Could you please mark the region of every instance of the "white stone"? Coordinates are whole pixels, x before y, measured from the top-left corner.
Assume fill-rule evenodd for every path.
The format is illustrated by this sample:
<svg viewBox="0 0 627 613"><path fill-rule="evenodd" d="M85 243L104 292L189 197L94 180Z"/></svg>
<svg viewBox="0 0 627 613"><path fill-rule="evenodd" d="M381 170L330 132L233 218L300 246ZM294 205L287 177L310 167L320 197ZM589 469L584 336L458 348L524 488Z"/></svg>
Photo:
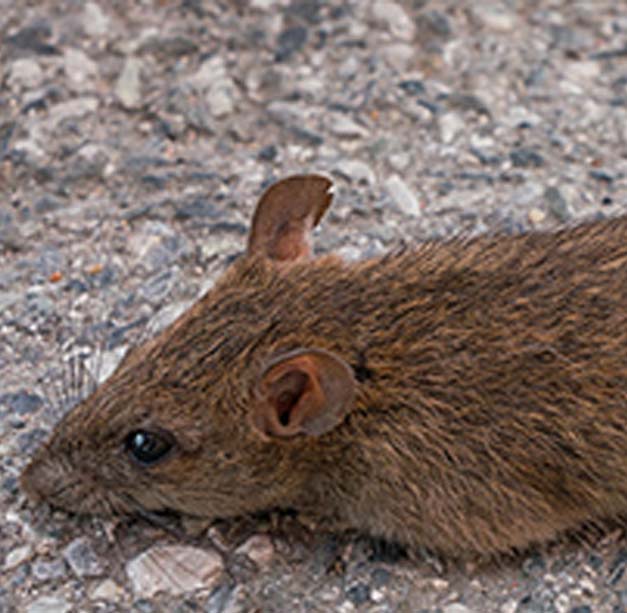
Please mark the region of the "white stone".
<svg viewBox="0 0 627 613"><path fill-rule="evenodd" d="M465 123L462 117L458 113L452 112L448 112L439 117L439 122L440 136L443 143L446 144L451 144L455 139L465 128Z"/></svg>
<svg viewBox="0 0 627 613"><path fill-rule="evenodd" d="M40 66L35 60L28 58L24 58L16 60L9 65L7 83L12 89L30 88L34 88L40 85L43 80L43 72Z"/></svg>
<svg viewBox="0 0 627 613"><path fill-rule="evenodd" d="M342 175L353 181L360 182L364 182L370 185L374 184L376 182L376 178L375 174L369 165L359 160L353 159L342 159L335 167L336 171Z"/></svg>
<svg viewBox="0 0 627 613"><path fill-rule="evenodd" d="M114 581L111 579L105 579L94 587L90 592L90 599L95 600L118 601L123 593L123 589Z"/></svg>
<svg viewBox="0 0 627 613"><path fill-rule="evenodd" d="M81 50L72 48L67 48L64 53L64 71L70 82L70 85L77 89L84 87L87 82L97 76L98 72L97 64L92 60Z"/></svg>
<svg viewBox="0 0 627 613"><path fill-rule="evenodd" d="M102 36L108 31L110 21L108 16L104 14L99 5L94 2L88 2L84 8L82 20L83 22L83 26L87 34L93 36Z"/></svg>
<svg viewBox="0 0 627 613"><path fill-rule="evenodd" d="M542 210L536 207L534 207L528 211L528 217L529 220L532 225L538 225L542 223L546 218L546 213Z"/></svg>
<svg viewBox="0 0 627 613"><path fill-rule="evenodd" d="M367 136L369 132L366 128L357 123L348 116L341 114L335 114L330 116L329 121L329 129L336 136L348 138L358 138Z"/></svg>
<svg viewBox="0 0 627 613"><path fill-rule="evenodd" d="M398 152L389 156L387 161L392 169L398 172L402 172L406 170L411 162L411 157L409 153L402 152Z"/></svg>
<svg viewBox="0 0 627 613"><path fill-rule="evenodd" d="M481 2L475 2L472 6L472 15L480 24L494 31L501 32L512 32L516 26L516 16L513 12L505 10L503 7L496 4Z"/></svg>
<svg viewBox="0 0 627 613"><path fill-rule="evenodd" d="M9 570L16 567L30 557L32 553L32 549L31 545L26 545L19 547L12 550L7 554L4 563L4 569Z"/></svg>
<svg viewBox="0 0 627 613"><path fill-rule="evenodd" d="M58 103L51 107L49 114L50 122L55 126L65 120L70 118L74 119L83 117L98 110L98 99L94 97L81 97Z"/></svg>
<svg viewBox="0 0 627 613"><path fill-rule="evenodd" d="M420 215L420 206L418 201L411 189L407 185L398 175L393 175L384 182L384 187L395 203L402 212L409 215L416 216Z"/></svg>
<svg viewBox="0 0 627 613"><path fill-rule="evenodd" d="M136 57L130 56L126 60L114 88L114 92L124 107L129 108L134 108L140 105L141 99L141 81L142 61Z"/></svg>
<svg viewBox="0 0 627 613"><path fill-rule="evenodd" d="M384 1L380 0L375 0L371 6L372 16L375 20L385 24L395 38L408 41L412 39L415 32L415 28L414 24L401 5L389 0Z"/></svg>
<svg viewBox="0 0 627 613"><path fill-rule="evenodd" d="M412 60L416 56L418 52L415 47L406 43L399 42L390 44L382 48L381 54L385 62L392 68L399 72L405 72L410 64Z"/></svg>
<svg viewBox="0 0 627 613"><path fill-rule="evenodd" d="M149 598L160 592L164 592L173 595L179 595L199 589L209 589L215 585L219 579L222 569L222 562L220 557L216 552L182 545L156 545L127 563L126 569L134 594L138 597Z"/></svg>
<svg viewBox="0 0 627 613"><path fill-rule="evenodd" d="M72 609L71 604L62 598L54 596L42 596L28 605L25 610L25 613L67 613Z"/></svg>
<svg viewBox="0 0 627 613"><path fill-rule="evenodd" d="M446 605L443 609L443 613L475 613L473 609L471 609L466 606L459 603L453 603Z"/></svg>
<svg viewBox="0 0 627 613"><path fill-rule="evenodd" d="M268 535L262 534L252 536L244 542L241 546L237 548L236 553L245 555L260 567L265 567L270 563L274 556L274 547L271 540Z"/></svg>

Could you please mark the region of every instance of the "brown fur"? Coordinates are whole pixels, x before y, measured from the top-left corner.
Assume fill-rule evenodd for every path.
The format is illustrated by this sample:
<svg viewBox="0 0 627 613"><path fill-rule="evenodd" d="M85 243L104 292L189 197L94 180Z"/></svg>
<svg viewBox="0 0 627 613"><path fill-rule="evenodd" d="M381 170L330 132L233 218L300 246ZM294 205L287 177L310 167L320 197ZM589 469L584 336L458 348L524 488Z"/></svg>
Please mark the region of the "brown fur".
<svg viewBox="0 0 627 613"><path fill-rule="evenodd" d="M75 511L95 513L172 509L188 515L210 518L239 515L274 507L292 507L319 519L327 528L348 527L413 546L424 545L450 555L503 552L551 538L582 523L627 515L627 221L626 217L548 233L423 243L414 249L351 265L332 257L279 263L256 251L237 261L198 303L156 338L130 352L113 376L63 420L24 474L23 485L32 496ZM353 369L354 400L347 415L322 435L272 436L253 426L260 374L272 358L304 348L328 351ZM161 463L145 469L130 460L120 441L136 428L171 431L177 441L176 451Z"/></svg>

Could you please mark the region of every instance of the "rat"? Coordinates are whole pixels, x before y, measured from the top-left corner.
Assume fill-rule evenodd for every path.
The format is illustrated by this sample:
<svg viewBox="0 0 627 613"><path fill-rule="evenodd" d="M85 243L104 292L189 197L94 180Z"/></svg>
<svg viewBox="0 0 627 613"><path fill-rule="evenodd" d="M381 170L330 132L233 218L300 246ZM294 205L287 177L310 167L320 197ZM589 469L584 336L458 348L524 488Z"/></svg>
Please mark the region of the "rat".
<svg viewBox="0 0 627 613"><path fill-rule="evenodd" d="M426 548L452 557L510 552L555 538L586 523L622 519L627 513L627 217L595 221L553 231L431 240L351 264L333 254L314 258L310 235L332 202L332 182L321 175L296 175L277 182L263 193L254 212L246 249L197 303L152 339L130 350L112 375L63 418L23 472L20 483L30 498L77 513L109 516L167 511L200 521L241 516L279 507L296 510L330 531L350 529L411 548Z"/></svg>

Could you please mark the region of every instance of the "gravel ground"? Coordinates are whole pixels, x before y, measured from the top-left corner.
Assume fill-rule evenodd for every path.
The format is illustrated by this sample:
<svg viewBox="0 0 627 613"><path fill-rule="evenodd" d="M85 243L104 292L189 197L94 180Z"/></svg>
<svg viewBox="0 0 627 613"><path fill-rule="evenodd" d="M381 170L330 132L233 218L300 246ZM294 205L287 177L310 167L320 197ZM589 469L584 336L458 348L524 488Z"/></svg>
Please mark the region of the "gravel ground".
<svg viewBox="0 0 627 613"><path fill-rule="evenodd" d="M0 1L0 511L0 611L65 613L71 611L204 612L359 611L616 613L627 610L627 543L621 531L570 540L496 562L446 565L428 559L408 560L393 548L355 538L312 533L291 517L218 525L196 543L180 542L159 529L139 523L116 526L26 507L16 481L29 453L56 420L62 400L53 401L69 355L101 355L106 373L141 332L164 324L208 287L243 246L252 207L263 186L292 172L324 171L335 179L337 200L316 238L319 252L335 251L350 259L375 255L401 242L460 233L519 232L595 216L627 213L627 3L623 0L384 1L264 0Z"/></svg>

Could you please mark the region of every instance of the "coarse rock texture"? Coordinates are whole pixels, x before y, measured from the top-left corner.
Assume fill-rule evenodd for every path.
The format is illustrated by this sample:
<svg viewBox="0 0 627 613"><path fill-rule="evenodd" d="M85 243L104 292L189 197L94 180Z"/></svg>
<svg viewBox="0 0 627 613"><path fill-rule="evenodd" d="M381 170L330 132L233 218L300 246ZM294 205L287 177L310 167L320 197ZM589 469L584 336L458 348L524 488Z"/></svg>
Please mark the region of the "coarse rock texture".
<svg viewBox="0 0 627 613"><path fill-rule="evenodd" d="M26 507L16 479L29 454L72 398L63 398L74 356L83 355L102 378L137 336L165 324L208 287L243 247L248 221L262 185L294 172L324 171L335 179L337 200L317 235L316 250L356 258L371 256L404 241L486 231L521 232L586 218L627 213L627 12L624 0L459 1L455 0L225 0L127 1L0 1L0 512L0 611L204 611L208 612L357 611L616 613L627 609L627 542L620 531L575 538L490 563L441 564L431 559L406 560L394 549L351 536L337 537L309 531L292 518L213 527L206 538L187 543L143 522L116 526ZM197 574L185 580L180 561L191 561Z"/></svg>

